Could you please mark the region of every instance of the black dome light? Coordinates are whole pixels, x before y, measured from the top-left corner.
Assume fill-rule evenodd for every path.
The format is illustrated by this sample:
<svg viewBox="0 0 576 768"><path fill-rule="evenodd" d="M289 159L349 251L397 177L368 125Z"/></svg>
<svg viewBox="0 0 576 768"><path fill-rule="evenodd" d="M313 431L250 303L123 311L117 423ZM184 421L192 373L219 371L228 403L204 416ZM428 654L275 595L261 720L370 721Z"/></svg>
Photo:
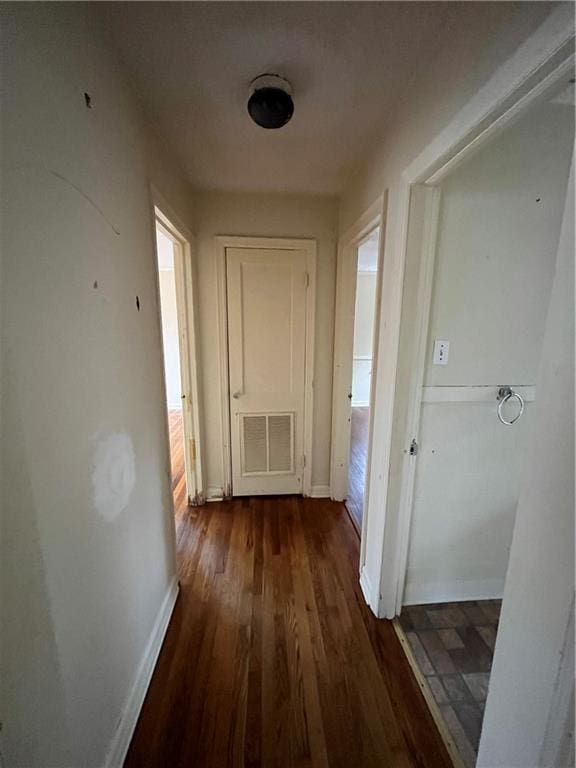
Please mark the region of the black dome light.
<svg viewBox="0 0 576 768"><path fill-rule="evenodd" d="M252 120L258 125L266 129L279 129L288 123L294 113L294 105L291 93L291 87L289 82L283 78L276 75L264 74L254 79L250 86L250 94L247 107Z"/></svg>

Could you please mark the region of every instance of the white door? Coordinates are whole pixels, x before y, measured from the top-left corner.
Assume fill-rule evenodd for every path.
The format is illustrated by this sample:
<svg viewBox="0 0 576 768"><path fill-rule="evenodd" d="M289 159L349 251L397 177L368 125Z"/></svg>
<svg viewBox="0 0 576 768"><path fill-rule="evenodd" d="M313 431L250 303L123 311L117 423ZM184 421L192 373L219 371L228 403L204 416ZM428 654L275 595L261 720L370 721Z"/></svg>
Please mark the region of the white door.
<svg viewBox="0 0 576 768"><path fill-rule="evenodd" d="M307 284L306 253L301 250L246 248L226 248L227 276L230 399L233 495L240 495L301 493L303 475L306 309Z"/></svg>

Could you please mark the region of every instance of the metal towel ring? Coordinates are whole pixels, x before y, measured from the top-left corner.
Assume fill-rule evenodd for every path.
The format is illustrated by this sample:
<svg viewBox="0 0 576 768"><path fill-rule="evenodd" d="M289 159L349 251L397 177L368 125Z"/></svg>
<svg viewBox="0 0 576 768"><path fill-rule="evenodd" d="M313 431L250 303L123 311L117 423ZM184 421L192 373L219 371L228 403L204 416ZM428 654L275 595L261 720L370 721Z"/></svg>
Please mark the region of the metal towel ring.
<svg viewBox="0 0 576 768"><path fill-rule="evenodd" d="M497 398L499 401L497 412L498 417L502 425L511 426L522 416L524 409L524 401L520 394L514 391L509 387L499 387ZM516 416L512 420L508 421L502 416L502 408L511 398L515 398L519 404L519 410Z"/></svg>

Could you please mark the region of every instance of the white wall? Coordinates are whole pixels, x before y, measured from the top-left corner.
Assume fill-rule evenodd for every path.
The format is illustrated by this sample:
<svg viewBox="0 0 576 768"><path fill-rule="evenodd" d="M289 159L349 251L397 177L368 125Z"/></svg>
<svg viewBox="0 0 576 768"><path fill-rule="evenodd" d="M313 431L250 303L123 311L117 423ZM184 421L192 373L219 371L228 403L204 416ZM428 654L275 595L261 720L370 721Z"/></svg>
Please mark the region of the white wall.
<svg viewBox="0 0 576 768"><path fill-rule="evenodd" d="M533 109L443 182L441 207L424 385L442 386L508 383L535 384L552 280L574 136L574 107L547 102ZM432 365L433 345L436 338L450 339L449 365L439 366Z"/></svg>
<svg viewBox="0 0 576 768"><path fill-rule="evenodd" d="M489 691L478 757L479 768L498 766L518 768L574 765L574 722L573 718L574 670L574 303L574 179L572 175L566 202L566 209L537 385L539 394L534 413L534 434L524 472Z"/></svg>
<svg viewBox="0 0 576 768"><path fill-rule="evenodd" d="M209 497L222 494L223 477L221 435L216 263L216 235L227 235L300 238L315 238L318 246L316 313L312 489L326 489L329 484L334 310L337 224L337 201L332 198L310 196L239 194L204 192L194 196L194 213L196 224L196 248L198 260L198 278L201 374L202 378L206 481Z"/></svg>
<svg viewBox="0 0 576 768"><path fill-rule="evenodd" d="M182 389L181 382L178 318L176 288L174 266L174 247L172 241L157 229L156 234L158 254L159 276L159 286L161 313L165 384L166 384L166 399L168 407L172 409L180 409Z"/></svg>
<svg viewBox="0 0 576 768"><path fill-rule="evenodd" d="M1 687L2 750L5 766L102 766L118 725L122 711L159 612L175 576L175 556L155 271L154 230L148 183L150 178L185 222L188 216L187 188L156 151L154 141L142 132L140 112L126 91L112 54L100 45L90 7L83 4L16 4L2 7L3 105L2 130L2 418ZM93 109L85 107L84 91L92 96Z"/></svg>
<svg viewBox="0 0 576 768"><path fill-rule="evenodd" d="M369 406L372 365L372 352L376 289L376 272L358 272L357 277L354 327L352 401L352 406Z"/></svg>
<svg viewBox="0 0 576 768"><path fill-rule="evenodd" d="M573 107L545 104L535 109L448 178L442 186L442 198L424 386L434 388L454 402L424 403L422 408L410 544L404 601L408 604L502 597L526 445L532 430L533 403L527 403L523 418L510 430L497 421L495 394L499 385L534 385L539 364L574 136ZM457 402L456 387L492 387L493 402ZM433 345L436 338L450 340L449 365L432 366Z"/></svg>

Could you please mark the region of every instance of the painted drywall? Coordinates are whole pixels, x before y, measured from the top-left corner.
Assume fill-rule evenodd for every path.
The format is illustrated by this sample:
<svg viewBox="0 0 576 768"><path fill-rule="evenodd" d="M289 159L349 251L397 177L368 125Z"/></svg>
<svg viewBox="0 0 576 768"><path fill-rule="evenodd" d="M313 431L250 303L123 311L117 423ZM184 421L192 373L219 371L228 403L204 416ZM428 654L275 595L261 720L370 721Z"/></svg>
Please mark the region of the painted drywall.
<svg viewBox="0 0 576 768"><path fill-rule="evenodd" d="M182 389L181 382L178 320L173 250L173 242L157 229L156 236L157 240L159 271L159 287L161 314L166 400L169 409L180 409Z"/></svg>
<svg viewBox="0 0 576 768"><path fill-rule="evenodd" d="M4 4L1 10L3 93L2 140L2 416L1 668L2 753L4 766L103 766L158 615L175 575L175 552L155 271L154 228L148 181L152 181L183 221L189 222L187 188L142 127L141 113L125 87L113 56L99 41L91 8L86 4Z"/></svg>
<svg viewBox="0 0 576 768"><path fill-rule="evenodd" d="M204 450L208 497L221 495L223 481L220 398L217 277L216 264L217 245L215 237L221 235L303 238L314 238L317 242L317 270L312 479L312 487L329 486L333 346L337 223L337 201L333 198L309 196L233 194L207 192L194 195L194 214L196 225L196 247L198 274L201 375L203 392Z"/></svg>
<svg viewBox="0 0 576 768"><path fill-rule="evenodd" d="M372 351L376 290L376 272L357 272L354 330L353 357L352 406L365 406L369 404L372 367Z"/></svg>
<svg viewBox="0 0 576 768"><path fill-rule="evenodd" d="M546 103L532 111L454 173L443 184L424 385L449 391L454 387L493 387L494 402L423 403L404 602L409 604L502 597L527 441L531 432L533 403L527 403L523 418L512 428L504 427L497 419L495 394L499 385L534 385L538 371L574 135L574 119L572 107ZM434 339L450 340L448 365L432 365ZM510 406L508 417L516 411Z"/></svg>
<svg viewBox="0 0 576 768"><path fill-rule="evenodd" d="M534 430L525 467L487 702L477 764L479 768L574 765L574 723L573 719L574 673L573 653L566 659L566 652L574 647L574 256L574 179L572 174L566 206L537 385L539 395L534 410Z"/></svg>
<svg viewBox="0 0 576 768"><path fill-rule="evenodd" d="M369 499L366 514L365 548L363 569L366 583L372 583L372 604L376 609L392 581L381 582L383 563L394 563L398 552L396 516L398 492L401 482L404 432L400 428L401 438L391 433L397 421L395 364L398 348L398 324L400 316L402 288L399 266L405 255L398 246L403 225L402 173L473 98L478 91L513 54L520 45L544 23L549 15L559 10L557 4L466 3L461 6L463 17L459 23L452 19L453 33L450 45L440 45L424 73L420 73L403 92L403 98L390 113L390 121L376 146L367 148L365 163L350 181L341 203L339 222L340 232L345 233L383 192L387 190L386 230L383 240L384 259L381 281L381 309L378 339L378 360L387 362L379 370L379 379L375 387L373 422L376 426L371 456ZM558 28L572 24L573 14L567 4Z"/></svg>
<svg viewBox="0 0 576 768"><path fill-rule="evenodd" d="M541 348L553 274L574 133L574 108L547 102L532 110L443 183L425 377L424 386L460 386L498 383L535 384L538 362L535 351ZM449 363L444 366L432 365L434 339L438 338L450 340Z"/></svg>

